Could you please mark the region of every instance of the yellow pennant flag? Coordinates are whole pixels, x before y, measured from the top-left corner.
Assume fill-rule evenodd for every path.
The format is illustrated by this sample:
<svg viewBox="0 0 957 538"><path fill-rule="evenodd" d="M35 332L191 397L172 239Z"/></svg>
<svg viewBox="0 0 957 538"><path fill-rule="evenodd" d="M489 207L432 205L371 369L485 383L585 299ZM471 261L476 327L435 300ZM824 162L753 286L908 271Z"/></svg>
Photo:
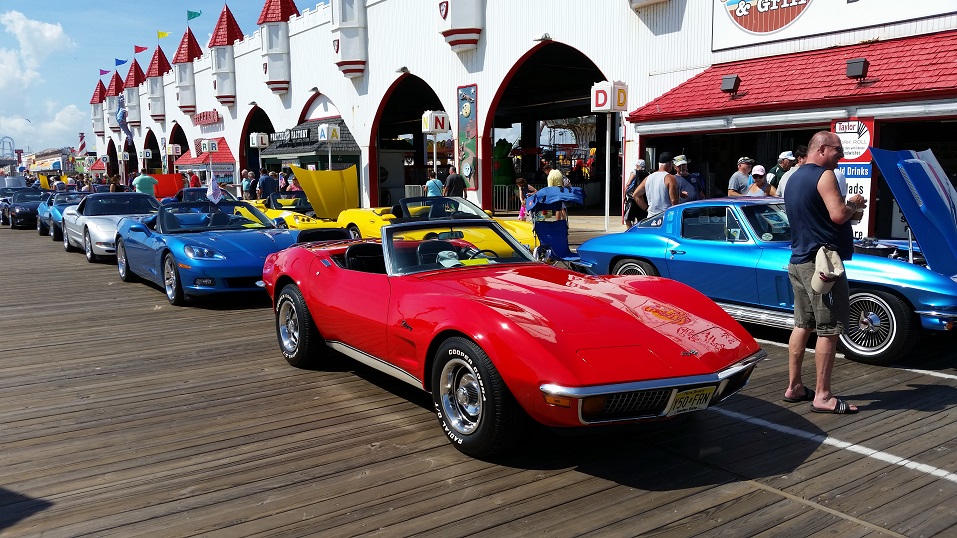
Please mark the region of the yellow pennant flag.
<svg viewBox="0 0 957 538"><path fill-rule="evenodd" d="M157 31L157 35L158 39L161 39L169 36L170 34L170 32Z"/></svg>
<svg viewBox="0 0 957 538"><path fill-rule="evenodd" d="M51 188L47 176L42 174L38 174L41 186L43 189L50 190Z"/></svg>

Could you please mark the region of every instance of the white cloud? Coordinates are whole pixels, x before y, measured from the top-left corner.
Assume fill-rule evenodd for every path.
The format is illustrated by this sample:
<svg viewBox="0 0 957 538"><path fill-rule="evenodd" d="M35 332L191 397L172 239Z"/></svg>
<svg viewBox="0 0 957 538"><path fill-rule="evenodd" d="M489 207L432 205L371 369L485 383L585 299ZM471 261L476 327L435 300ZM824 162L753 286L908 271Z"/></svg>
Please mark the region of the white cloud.
<svg viewBox="0 0 957 538"><path fill-rule="evenodd" d="M74 105L69 105L55 112L49 119L19 115L0 117L0 135L13 137L17 148L27 149L28 145L31 151L37 151L53 147L74 146L78 143L78 133L84 131L88 126L88 117Z"/></svg>
<svg viewBox="0 0 957 538"><path fill-rule="evenodd" d="M53 24L29 19L19 11L9 11L0 14L0 22L8 33L12 34L17 38L20 48L19 54L24 64L27 69L34 69L46 59L49 55L76 47L75 43L65 32L61 24Z"/></svg>

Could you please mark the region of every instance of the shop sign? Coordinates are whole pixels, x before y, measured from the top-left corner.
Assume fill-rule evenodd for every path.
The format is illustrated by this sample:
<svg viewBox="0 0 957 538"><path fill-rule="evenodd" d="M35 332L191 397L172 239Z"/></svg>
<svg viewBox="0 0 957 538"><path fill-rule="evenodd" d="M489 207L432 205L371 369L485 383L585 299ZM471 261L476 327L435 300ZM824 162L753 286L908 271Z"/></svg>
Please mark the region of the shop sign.
<svg viewBox="0 0 957 538"><path fill-rule="evenodd" d="M836 121L832 123L832 130L841 140L844 151L843 162L871 162L871 155L868 148L872 145L874 125L874 118L852 118L842 121Z"/></svg>
<svg viewBox="0 0 957 538"><path fill-rule="evenodd" d="M424 112L422 116L422 132L428 134L432 134L449 132L451 129L448 116L444 111L433 111L429 110Z"/></svg>
<svg viewBox="0 0 957 538"><path fill-rule="evenodd" d="M275 133L271 133L269 136L270 143L296 143L307 142L311 140L311 129L307 128L295 128Z"/></svg>
<svg viewBox="0 0 957 538"><path fill-rule="evenodd" d="M623 112L627 110L627 85L619 81L614 82L606 81L602 81L594 84L591 88L591 111L596 113Z"/></svg>
<svg viewBox="0 0 957 538"><path fill-rule="evenodd" d="M832 33L843 33L862 28L876 28L898 23L952 14L956 11L954 0L925 0L903 3L899 0L838 1L808 0L714 0L712 4L712 51L751 46L769 42L791 40Z"/></svg>
<svg viewBox="0 0 957 538"><path fill-rule="evenodd" d="M847 188L847 198L860 193L868 202L871 206L875 203L871 196L872 174L872 164L860 162L840 162L837 167L845 176ZM859 240L869 235L869 213L871 212L866 210L862 219L859 224L853 226L854 239Z"/></svg>
<svg viewBox="0 0 957 538"><path fill-rule="evenodd" d="M341 137L340 126L335 124L322 124L317 127L317 138L319 142L336 142L341 141Z"/></svg>
<svg viewBox="0 0 957 538"><path fill-rule="evenodd" d="M219 123L222 119L217 110L214 110L199 112L192 116L192 121L194 126L209 125Z"/></svg>

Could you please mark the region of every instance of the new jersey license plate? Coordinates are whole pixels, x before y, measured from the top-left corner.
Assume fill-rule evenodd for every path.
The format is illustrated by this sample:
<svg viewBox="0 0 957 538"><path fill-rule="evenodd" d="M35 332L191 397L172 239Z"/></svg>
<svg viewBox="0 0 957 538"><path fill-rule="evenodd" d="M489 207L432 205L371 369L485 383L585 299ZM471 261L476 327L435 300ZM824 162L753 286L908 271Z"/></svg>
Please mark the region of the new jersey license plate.
<svg viewBox="0 0 957 538"><path fill-rule="evenodd" d="M710 401L715 391L715 386L709 386L678 392L668 416L672 416L688 412L695 411L707 408Z"/></svg>

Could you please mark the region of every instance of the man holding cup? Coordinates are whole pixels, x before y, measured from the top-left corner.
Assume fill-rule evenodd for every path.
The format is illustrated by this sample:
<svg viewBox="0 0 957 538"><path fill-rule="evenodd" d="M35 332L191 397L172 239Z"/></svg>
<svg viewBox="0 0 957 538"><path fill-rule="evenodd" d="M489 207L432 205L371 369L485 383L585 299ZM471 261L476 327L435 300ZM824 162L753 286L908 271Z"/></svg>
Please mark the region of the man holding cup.
<svg viewBox="0 0 957 538"><path fill-rule="evenodd" d="M805 401L811 402L811 410L815 412L845 414L856 413L858 408L831 394L831 377L839 335L849 328L849 287L842 266L835 270L832 265L851 259L853 252L853 236L851 220L866 209L866 200L858 193L845 201L834 172L843 154L842 142L836 134L820 130L809 142L807 162L789 177L785 201L792 237L792 251L788 271L794 294L794 327L789 342L789 381L784 400L791 403ZM804 386L801 374L805 348L810 335L814 330L818 333L815 348L816 390Z"/></svg>

